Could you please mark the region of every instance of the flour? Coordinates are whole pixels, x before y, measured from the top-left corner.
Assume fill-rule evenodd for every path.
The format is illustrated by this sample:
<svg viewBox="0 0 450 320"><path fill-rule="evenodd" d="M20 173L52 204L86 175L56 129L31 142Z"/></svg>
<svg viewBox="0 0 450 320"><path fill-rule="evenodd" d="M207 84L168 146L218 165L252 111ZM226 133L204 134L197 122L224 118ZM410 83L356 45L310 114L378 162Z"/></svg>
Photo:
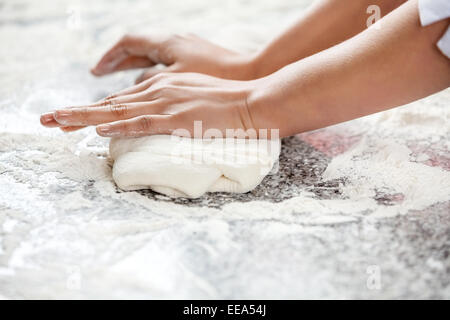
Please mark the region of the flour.
<svg viewBox="0 0 450 320"><path fill-rule="evenodd" d="M388 211L394 214L404 214L413 209L423 209L437 202L450 199L450 172L441 169L410 161L409 157L411 152L406 146L387 140L376 139L372 141L364 139L349 152L334 158L323 175L325 180L341 178L347 178L347 183L343 190L344 195L353 200L372 198L376 196L376 191L384 191L390 194L403 194L402 201L389 209L383 208L376 209L377 213Z"/></svg>
<svg viewBox="0 0 450 320"><path fill-rule="evenodd" d="M190 1L184 5L175 0L161 2L137 1L96 2L79 0L84 28L67 29L65 16L67 9L65 2L33 1L19 5L6 1L0 11L0 37L9 44L1 48L0 117L0 298L259 298L405 298L413 290L419 298L428 293L431 279L442 285L449 276L436 277L441 266L448 271L448 263L442 256L425 257L433 272L429 273L401 261L414 254L416 249L409 233L391 246L391 239L400 233L397 227L380 234L379 224L411 216L414 210L427 209L422 216L435 214L429 206L448 206L450 174L449 90L409 105L311 133L325 138L311 148L307 142L289 143L283 145L278 173L265 179L252 193L240 195L208 194L197 200L177 201L147 192L120 192L112 180L107 139L97 137L92 128L69 134L43 128L39 123L39 114L61 106L94 101L131 84L140 72L120 73L99 79L90 76L87 72L108 46L126 32L193 32L228 47L243 51L253 51L298 17L310 1L229 1L213 4L200 0ZM389 284L385 291L363 290L367 275L365 271L369 264L383 264L383 277ZM81 279L80 287L71 285L71 279ZM122 19L117 23L116 12L122 12Z"/></svg>
<svg viewBox="0 0 450 320"><path fill-rule="evenodd" d="M33 176L55 172L57 181L92 181L100 193L108 197L118 198L131 204L148 206L160 214L167 215L167 213L188 215L191 210L193 216L206 216L213 212L232 218L260 218L289 217L292 213L311 212L303 217L297 215L288 219L314 223L333 223L350 221L364 213L380 214L388 211L389 215L406 213L412 209L422 209L436 202L448 200L450 196L450 172L411 160L413 152L407 147L408 141L416 139L424 140L428 137L448 134L448 129L442 125L442 119L449 115L436 116L431 113L433 106L426 108L429 112L423 123L419 121L413 105L400 109L369 117L353 123L353 131L371 122L371 134L357 143L354 147L333 159L323 174L324 181L342 178L347 182L341 188L346 199L326 200L318 199L306 190L294 198L278 203L268 203L257 201L246 203L231 203L218 210L205 207L192 209L166 203L159 203L134 193L115 194L107 154L106 140L100 140L91 133L88 140L82 132L73 135L39 136L24 134L3 134L0 140L0 149L2 153L1 170L18 181L33 180ZM391 194L403 194L403 200L390 207L380 206L374 199L378 190ZM81 199L81 195L72 194L69 198L62 199L62 206L67 204L67 199ZM430 156L421 156L412 160L426 162ZM396 132L396 139L382 138L383 134L389 135ZM442 109L436 108L435 113L442 113ZM341 128L347 128L349 124L343 124Z"/></svg>

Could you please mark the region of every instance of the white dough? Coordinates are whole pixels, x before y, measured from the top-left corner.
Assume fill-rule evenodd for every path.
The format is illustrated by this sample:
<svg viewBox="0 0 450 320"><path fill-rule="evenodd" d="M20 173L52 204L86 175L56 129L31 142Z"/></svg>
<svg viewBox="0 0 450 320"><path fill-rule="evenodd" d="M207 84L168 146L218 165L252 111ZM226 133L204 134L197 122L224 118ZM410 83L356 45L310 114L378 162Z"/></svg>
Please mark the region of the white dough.
<svg viewBox="0 0 450 320"><path fill-rule="evenodd" d="M110 155L114 160L113 177L117 185L124 190L152 189L157 192L173 197L180 197L197 198L208 192L224 192L245 193L255 188L272 169L278 160L280 149L280 140L207 139L195 139L185 138L168 135L157 135L140 138L126 139L112 139L110 143Z"/></svg>

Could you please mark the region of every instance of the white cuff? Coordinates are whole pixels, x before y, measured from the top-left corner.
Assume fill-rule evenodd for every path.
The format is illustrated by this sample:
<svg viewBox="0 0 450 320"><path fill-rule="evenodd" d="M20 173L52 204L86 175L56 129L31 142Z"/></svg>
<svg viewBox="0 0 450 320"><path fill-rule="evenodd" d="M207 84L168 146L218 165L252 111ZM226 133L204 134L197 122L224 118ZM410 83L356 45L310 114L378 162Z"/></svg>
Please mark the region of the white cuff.
<svg viewBox="0 0 450 320"><path fill-rule="evenodd" d="M450 0L419 0L419 11L420 21L422 26L426 26L447 18L450 17ZM437 45L443 54L449 58L450 58L450 26L449 26L442 38L438 41Z"/></svg>

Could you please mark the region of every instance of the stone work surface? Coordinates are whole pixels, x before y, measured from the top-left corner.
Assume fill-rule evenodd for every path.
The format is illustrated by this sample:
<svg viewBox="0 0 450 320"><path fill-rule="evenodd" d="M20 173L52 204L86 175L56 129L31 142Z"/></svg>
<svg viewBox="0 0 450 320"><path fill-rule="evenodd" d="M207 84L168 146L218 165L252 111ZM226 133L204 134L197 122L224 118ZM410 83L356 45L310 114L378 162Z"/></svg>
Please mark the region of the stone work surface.
<svg viewBox="0 0 450 320"><path fill-rule="evenodd" d="M0 4L0 39L9 45L0 47L0 222L0 298L363 298L450 298L450 128L449 89L412 104L336 126L284 139L278 170L265 178L261 185L247 194L208 194L198 199L171 199L150 191L122 192L113 184L106 140L97 136L91 127L68 135L39 125L39 114L57 107L92 102L131 84L139 73L134 71L96 79L87 72L105 49L126 32L193 32L231 48L245 52L256 49L300 15L310 1L226 1L222 3L197 0L182 4L178 1L100 1L67 2L41 1L10 1Z"/></svg>

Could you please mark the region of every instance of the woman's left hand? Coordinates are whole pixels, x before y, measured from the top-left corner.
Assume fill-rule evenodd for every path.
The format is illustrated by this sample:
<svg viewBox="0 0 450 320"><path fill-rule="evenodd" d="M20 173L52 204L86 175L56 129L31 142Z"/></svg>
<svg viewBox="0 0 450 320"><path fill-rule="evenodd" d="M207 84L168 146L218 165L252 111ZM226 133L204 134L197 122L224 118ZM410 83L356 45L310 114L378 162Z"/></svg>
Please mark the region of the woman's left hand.
<svg viewBox="0 0 450 320"><path fill-rule="evenodd" d="M137 137L156 134L173 134L193 137L204 132L209 129L216 129L214 136L220 131L225 136L227 129L257 129L248 106L248 96L254 91L257 81L238 81L221 79L206 75L194 73L182 73L176 74L162 73L137 85L131 87L91 105L59 109L41 116L41 123L48 127L61 127L65 131L71 131L81 127L95 125L98 135L106 137ZM201 132L197 127L194 131L194 121L201 121Z"/></svg>

